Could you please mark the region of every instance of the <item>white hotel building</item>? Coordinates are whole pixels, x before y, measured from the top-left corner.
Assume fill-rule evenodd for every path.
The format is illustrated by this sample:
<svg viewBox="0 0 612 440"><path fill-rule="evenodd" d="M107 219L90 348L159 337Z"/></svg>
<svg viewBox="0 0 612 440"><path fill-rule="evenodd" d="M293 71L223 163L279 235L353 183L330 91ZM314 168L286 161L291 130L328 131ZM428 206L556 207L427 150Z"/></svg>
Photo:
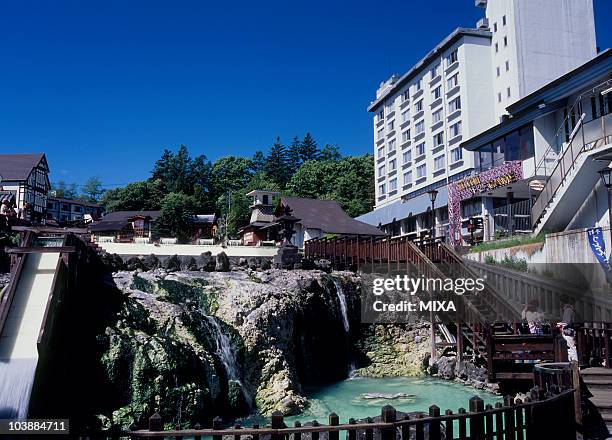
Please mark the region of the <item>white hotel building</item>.
<svg viewBox="0 0 612 440"><path fill-rule="evenodd" d="M438 189L435 212L437 234L448 235L448 184L475 174L481 168L476 154L461 147L462 143L492 127L508 117L506 108L518 100L596 56L595 32L592 0L476 0L476 6L485 7L485 14L475 29L457 28L402 76L395 75L381 84L368 110L373 116L375 171L375 206L373 211L357 219L379 226L392 235L416 234L431 227L430 203L427 191ZM533 140L530 132L522 142L522 149L515 151L507 151L502 160L524 160L534 156ZM461 204L461 216L464 220L481 213L494 203L482 196L478 201Z"/></svg>

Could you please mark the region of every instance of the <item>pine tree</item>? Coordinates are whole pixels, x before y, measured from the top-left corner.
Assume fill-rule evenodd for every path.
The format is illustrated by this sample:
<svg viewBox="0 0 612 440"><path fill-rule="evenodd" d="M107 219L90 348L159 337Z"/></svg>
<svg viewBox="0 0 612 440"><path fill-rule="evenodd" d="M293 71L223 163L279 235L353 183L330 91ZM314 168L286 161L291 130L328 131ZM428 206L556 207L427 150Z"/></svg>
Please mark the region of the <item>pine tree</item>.
<svg viewBox="0 0 612 440"><path fill-rule="evenodd" d="M262 151L258 150L253 155L252 160L251 158L252 164L252 168L254 173L263 172L265 171L266 163L266 159Z"/></svg>
<svg viewBox="0 0 612 440"><path fill-rule="evenodd" d="M272 146L266 159L266 165L265 170L267 175L283 189L289 177L287 162L287 154L286 149L282 144L279 137L277 137L276 141Z"/></svg>
<svg viewBox="0 0 612 440"><path fill-rule="evenodd" d="M307 133L302 141L300 151L300 156L302 163L310 160L318 160L320 152L318 146L316 142L309 132Z"/></svg>
<svg viewBox="0 0 612 440"><path fill-rule="evenodd" d="M298 168L299 168L302 163L301 156L301 143L298 137L295 135L291 144L287 149L287 163L290 175L293 175Z"/></svg>

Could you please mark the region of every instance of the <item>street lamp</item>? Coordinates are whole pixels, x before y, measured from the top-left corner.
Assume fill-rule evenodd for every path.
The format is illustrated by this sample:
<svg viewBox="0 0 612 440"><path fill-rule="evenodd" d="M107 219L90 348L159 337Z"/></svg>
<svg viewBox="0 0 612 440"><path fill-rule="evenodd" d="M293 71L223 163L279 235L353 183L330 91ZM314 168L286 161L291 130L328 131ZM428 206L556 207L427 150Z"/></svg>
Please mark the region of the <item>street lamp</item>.
<svg viewBox="0 0 612 440"><path fill-rule="evenodd" d="M612 241L612 217L611 202L610 198L612 186L612 169L608 168L605 168L599 171L600 176L607 190L608 213L609 215L609 223L611 239Z"/></svg>
<svg viewBox="0 0 612 440"><path fill-rule="evenodd" d="M430 235L432 239L435 238L435 202L438 192L437 190L433 189L427 192L429 196L431 202L432 220L431 227L431 231Z"/></svg>

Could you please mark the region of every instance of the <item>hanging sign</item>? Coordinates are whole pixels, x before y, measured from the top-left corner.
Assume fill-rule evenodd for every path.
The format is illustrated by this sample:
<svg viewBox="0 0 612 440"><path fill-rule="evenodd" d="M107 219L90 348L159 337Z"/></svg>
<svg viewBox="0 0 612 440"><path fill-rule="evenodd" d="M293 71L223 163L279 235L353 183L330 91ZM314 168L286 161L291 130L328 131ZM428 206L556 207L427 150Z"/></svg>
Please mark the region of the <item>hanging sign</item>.
<svg viewBox="0 0 612 440"><path fill-rule="evenodd" d="M608 257L606 256L605 247L605 243L601 226L587 229L587 235L590 246L596 258L606 273L609 273L611 270Z"/></svg>

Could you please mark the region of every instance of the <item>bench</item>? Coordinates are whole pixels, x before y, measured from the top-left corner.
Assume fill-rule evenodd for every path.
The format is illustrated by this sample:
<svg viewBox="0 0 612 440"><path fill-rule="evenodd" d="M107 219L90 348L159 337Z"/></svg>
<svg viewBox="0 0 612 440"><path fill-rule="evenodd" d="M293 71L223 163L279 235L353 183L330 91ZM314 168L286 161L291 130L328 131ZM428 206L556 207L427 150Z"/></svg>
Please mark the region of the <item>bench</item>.
<svg viewBox="0 0 612 440"><path fill-rule="evenodd" d="M210 245L210 246L214 245L214 239L210 238L211 239L198 239L197 244L200 245Z"/></svg>
<svg viewBox="0 0 612 440"><path fill-rule="evenodd" d="M160 238L160 244L165 245L172 245L177 244L178 241L177 238Z"/></svg>
<svg viewBox="0 0 612 440"><path fill-rule="evenodd" d="M264 240L260 242L260 246L274 246L276 245L275 241L271 240Z"/></svg>
<svg viewBox="0 0 612 440"><path fill-rule="evenodd" d="M240 246L242 244L241 240L228 240L228 246Z"/></svg>
<svg viewBox="0 0 612 440"><path fill-rule="evenodd" d="M111 243L115 242L115 237L113 236L99 236L97 240L99 244L100 243Z"/></svg>
<svg viewBox="0 0 612 440"><path fill-rule="evenodd" d="M150 238L148 237L135 237L134 240L135 243L138 244L146 244L150 243Z"/></svg>

